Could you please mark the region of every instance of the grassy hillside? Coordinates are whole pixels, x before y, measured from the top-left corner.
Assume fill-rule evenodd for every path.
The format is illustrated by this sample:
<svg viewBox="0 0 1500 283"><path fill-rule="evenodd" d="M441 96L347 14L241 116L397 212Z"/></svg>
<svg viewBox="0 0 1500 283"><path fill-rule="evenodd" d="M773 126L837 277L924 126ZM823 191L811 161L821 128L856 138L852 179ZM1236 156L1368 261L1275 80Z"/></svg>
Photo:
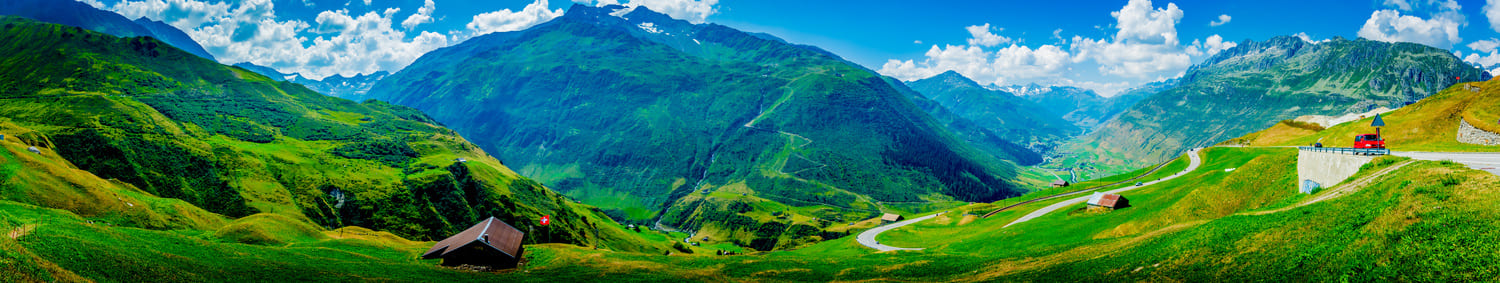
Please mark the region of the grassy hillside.
<svg viewBox="0 0 1500 283"><path fill-rule="evenodd" d="M1084 211L1083 205L1003 230L996 228L1009 220L988 222L954 217L937 219L884 234L880 242L930 248L924 251L876 253L845 238L794 251L761 256L716 258L627 256L567 249L549 251L553 263L578 261L583 263L531 268L532 275L583 271L593 275L629 278L720 280L724 278L803 281L857 280L967 281L978 280L1083 280L1112 277L1140 280L1220 280L1228 274L1247 280L1388 280L1398 278L1430 280L1465 280L1500 274L1490 263L1500 259L1496 247L1483 240L1492 237L1497 209L1485 200L1500 179L1488 173L1466 169L1461 165L1422 161L1403 167L1348 196L1299 207L1290 208L1309 197L1294 193L1295 151L1288 149L1249 149L1217 148L1206 150L1207 164L1191 176L1125 194L1134 206L1111 212ZM1361 178L1400 162L1379 162L1354 177ZM1260 215L1248 215L1285 208L1290 210Z"/></svg>
<svg viewBox="0 0 1500 283"><path fill-rule="evenodd" d="M1244 280L1481 280L1500 274L1493 266L1500 256L1492 242L1500 209L1490 204L1500 177L1449 163L1391 159L1374 162L1352 178L1373 180L1363 187L1341 197L1301 206L1310 196L1294 194L1295 150L1274 148L1211 148L1204 151L1205 165L1190 176L1125 193L1134 206L1110 212L1068 209L1006 229L997 228L1020 214L982 219L963 217L961 211L981 211L977 205L951 209L957 213L886 233L880 239L882 243L929 248L925 251L876 253L846 237L795 250L751 255L716 256L713 248L693 247L694 253L668 255L598 250L569 245L539 244L528 246L527 265L520 270L500 273L474 273L434 267L435 262L414 259L427 246L387 234L353 227L296 237L278 245L248 245L217 238L202 230L162 231L92 224L70 212L0 200L0 229L11 236L0 238L0 260L10 263L1 267L0 280L202 281L317 281L353 279L385 281L514 281L525 282L597 280L637 282L686 281L864 281L1086 280L1106 277L1136 280L1221 280L1228 274ZM657 241L682 237L646 232L637 235ZM1039 202L1017 214L1047 205Z"/></svg>
<svg viewBox="0 0 1500 283"><path fill-rule="evenodd" d="M1278 121L1305 115L1343 115L1381 106L1395 108L1432 95L1456 83L1488 79L1483 71L1463 62L1448 51L1418 44L1337 39L1314 44L1294 37L1277 37L1263 42L1248 42L1220 53L1189 69L1177 85L1143 99L1095 132L1076 141L1069 148L1080 154L1076 160L1103 163L1101 167L1136 168L1164 160L1190 148L1211 145L1270 127Z"/></svg>
<svg viewBox="0 0 1500 283"><path fill-rule="evenodd" d="M1479 151L1483 152L1500 151L1500 147L1466 144L1456 141L1456 135L1460 118L1466 119L1477 127L1493 131L1500 130L1494 122L1500 119L1495 109L1500 109L1500 79L1478 82L1457 84L1419 102L1382 115L1387 125L1381 129L1389 149L1401 151ZM1353 137L1358 134L1374 133L1374 128L1370 127L1373 117L1345 123L1326 129L1312 125L1302 125L1292 122L1282 122L1264 130L1224 142L1228 144L1245 144L1259 146L1306 146L1320 141L1327 147L1349 147L1353 145ZM1479 91L1471 91L1468 86L1477 87Z"/></svg>
<svg viewBox="0 0 1500 283"><path fill-rule="evenodd" d="M1019 194L1027 190L1014 182L1015 166L967 145L873 72L816 49L712 24L695 25L641 8L576 6L556 20L522 31L490 34L427 54L402 71L379 82L369 96L420 109L465 135L521 172L587 204L598 205L621 221L695 231L707 225L733 231L737 242L769 241L784 232L773 228L807 224L827 229L821 222L771 221L772 213L789 212L800 215L791 219L864 219L888 209L882 203L989 201ZM736 212L757 221L717 214L732 202L712 195L722 192L755 197L751 205L767 200L802 209Z"/></svg>
<svg viewBox="0 0 1500 283"><path fill-rule="evenodd" d="M322 95L295 84L277 82L245 70L221 65L186 53L149 38L119 38L85 30L9 17L0 20L0 118L10 142L39 147L61 166L22 166L17 177L32 182L7 195L17 201L64 209L92 217L97 213L74 208L72 203L99 200L118 203L111 194L66 192L74 176L83 171L107 180L101 190L176 199L231 218L270 213L282 223L299 223L315 230L347 226L369 227L416 239L440 239L491 215L517 225L533 222L542 215L552 215L557 224L531 230L540 239L566 243L612 245L618 249L654 251L665 247L630 239L598 210L581 205L517 174L451 130L444 128L417 110L376 101L356 102ZM159 228L205 228L203 224L158 224L147 218L134 227ZM233 235L250 235L280 224L241 226ZM191 210L183 205L162 203L162 209ZM605 244L600 238L620 240ZM190 212L176 217L196 217Z"/></svg>

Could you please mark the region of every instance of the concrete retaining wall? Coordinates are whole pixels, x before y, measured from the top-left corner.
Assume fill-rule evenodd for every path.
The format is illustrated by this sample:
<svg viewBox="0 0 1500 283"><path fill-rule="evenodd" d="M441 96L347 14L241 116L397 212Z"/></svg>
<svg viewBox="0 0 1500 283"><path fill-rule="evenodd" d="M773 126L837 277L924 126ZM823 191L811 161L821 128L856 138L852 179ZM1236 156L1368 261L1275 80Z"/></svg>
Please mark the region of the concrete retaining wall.
<svg viewBox="0 0 1500 283"><path fill-rule="evenodd" d="M1457 141L1462 143L1484 145L1500 145L1500 134L1490 132L1474 127L1463 119L1460 119L1460 126L1457 132Z"/></svg>
<svg viewBox="0 0 1500 283"><path fill-rule="evenodd" d="M1303 150L1298 153L1298 185L1302 187L1299 191L1306 193L1315 192L1305 187L1308 180L1316 183L1323 188L1333 187L1358 172L1361 166L1373 160L1376 156L1351 155L1339 153L1317 152Z"/></svg>

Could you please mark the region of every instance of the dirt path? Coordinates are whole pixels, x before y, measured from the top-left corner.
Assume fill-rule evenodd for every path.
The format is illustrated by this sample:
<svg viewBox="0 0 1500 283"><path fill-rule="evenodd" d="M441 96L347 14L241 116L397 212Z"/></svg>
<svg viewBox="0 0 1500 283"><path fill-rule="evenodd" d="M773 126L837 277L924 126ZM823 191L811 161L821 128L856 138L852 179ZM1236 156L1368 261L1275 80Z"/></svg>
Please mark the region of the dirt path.
<svg viewBox="0 0 1500 283"><path fill-rule="evenodd" d="M1369 175L1351 182L1340 184L1331 189L1324 191L1311 199L1295 205L1287 207L1272 210L1237 213L1237 215L1263 215L1281 212L1335 198L1350 194L1368 186L1386 175L1415 161L1406 161L1377 171Z"/></svg>
<svg viewBox="0 0 1500 283"><path fill-rule="evenodd" d="M27 235L38 225L34 224L27 224L19 227L8 232L8 236L12 239L17 239Z"/></svg>

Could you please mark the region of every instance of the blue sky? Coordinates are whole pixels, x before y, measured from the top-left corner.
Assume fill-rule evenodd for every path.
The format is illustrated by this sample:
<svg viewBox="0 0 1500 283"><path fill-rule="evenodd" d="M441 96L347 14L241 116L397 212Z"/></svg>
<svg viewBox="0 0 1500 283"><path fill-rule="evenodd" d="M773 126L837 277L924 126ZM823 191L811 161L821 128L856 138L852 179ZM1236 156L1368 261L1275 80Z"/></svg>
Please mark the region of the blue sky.
<svg viewBox="0 0 1500 283"><path fill-rule="evenodd" d="M768 32L797 43L816 45L879 72L908 81L953 69L982 83L1068 85L1095 89L1107 95L1147 82L1179 76L1189 66L1246 39L1259 41L1282 35L1300 35L1311 42L1336 37L1415 42L1451 50L1469 62L1500 71L1500 0L1375 0L1353 1L1282 0L1238 1L939 1L635 0L627 4L642 5L684 20L722 24L747 31ZM599 5L594 1L499 0L250 0L225 2L212 0L84 0L92 5L133 18L142 16L167 22L186 31L224 63L250 62L316 78L337 74L346 75L399 70L422 54L488 32L518 30L555 18L573 4Z"/></svg>

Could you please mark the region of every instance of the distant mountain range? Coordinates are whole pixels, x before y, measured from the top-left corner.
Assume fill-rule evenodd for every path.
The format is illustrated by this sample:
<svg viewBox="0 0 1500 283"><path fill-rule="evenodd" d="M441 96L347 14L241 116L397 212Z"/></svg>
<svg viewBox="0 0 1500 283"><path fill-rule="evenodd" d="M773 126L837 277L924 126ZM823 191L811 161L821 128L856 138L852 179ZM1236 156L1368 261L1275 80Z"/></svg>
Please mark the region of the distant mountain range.
<svg viewBox="0 0 1500 283"><path fill-rule="evenodd" d="M1127 91L1112 97L1103 97L1091 90L1067 86L1043 86L1032 83L1028 85L1014 85L1002 87L992 86L988 88L1009 92L1034 103L1052 113L1061 115L1062 119L1067 120L1085 131L1091 130L1137 102L1151 93L1136 91Z"/></svg>
<svg viewBox="0 0 1500 283"><path fill-rule="evenodd" d="M46 22L78 27L122 37L150 36L184 51L213 61L214 57L184 32L165 23L144 18L137 19L133 21L114 12L102 10L81 2L69 0L6 0L6 4L0 5L0 15L10 15L24 17Z"/></svg>
<svg viewBox="0 0 1500 283"><path fill-rule="evenodd" d="M521 172L567 194L613 211L618 219L639 222L657 220L665 228L689 229L719 241L734 242L763 250L792 245L822 232L824 238L839 237L843 221L878 216L882 202L991 201L1027 191L1015 182L1015 163L996 159L961 140L880 75L815 47L790 44L769 35L746 33L716 24L693 25L641 7L574 5L564 16L522 31L489 34L428 53L403 70L375 84L368 97L419 108L468 137ZM766 207L802 207L784 212Z"/></svg>
<svg viewBox="0 0 1500 283"><path fill-rule="evenodd" d="M954 71L948 71L932 77L907 83L912 89L937 102L954 113L972 121L977 125L994 132L1002 138L1019 143L1038 153L1046 153L1069 137L1080 134L1082 130L1071 122L1064 120L1062 116L1037 103L1005 91L988 89Z"/></svg>
<svg viewBox="0 0 1500 283"><path fill-rule="evenodd" d="M309 79L298 73L286 74L269 67L257 65L247 62L232 65L278 80L297 83L324 94L354 100L362 100L373 85L390 74L385 71L379 71L372 74L359 74L352 77L347 77L337 74L318 80Z"/></svg>
<svg viewBox="0 0 1500 283"><path fill-rule="evenodd" d="M1376 107L1399 107L1426 97L1455 83L1490 79L1490 74L1463 62L1449 51L1413 43L1394 43L1336 38L1323 43L1311 43L1295 37L1283 36L1260 42L1246 41L1233 48L1221 52L1190 68L1176 85L1146 97L1091 134L1076 141L1069 147L1081 151L1080 160L1102 162L1107 167L1132 168L1163 161L1190 148L1206 146L1266 128L1280 121L1303 115L1338 115L1363 111Z"/></svg>

